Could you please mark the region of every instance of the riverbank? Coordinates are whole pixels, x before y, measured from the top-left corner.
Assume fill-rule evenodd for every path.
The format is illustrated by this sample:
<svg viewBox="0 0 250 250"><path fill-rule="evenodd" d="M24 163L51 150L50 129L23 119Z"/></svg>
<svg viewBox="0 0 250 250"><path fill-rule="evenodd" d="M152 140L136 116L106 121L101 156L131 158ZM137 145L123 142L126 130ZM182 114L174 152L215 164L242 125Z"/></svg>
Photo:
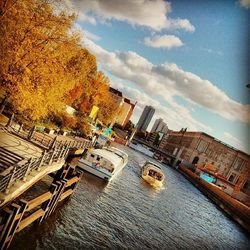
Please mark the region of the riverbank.
<svg viewBox="0 0 250 250"><path fill-rule="evenodd" d="M166 166L162 169L166 174L166 181L162 189L154 189L141 178L141 165L148 157L130 148L117 144L113 145L129 154L129 161L127 165L113 181L107 184L100 179L86 172L76 188L75 192L67 202L58 209L38 226L34 224L15 235L13 243L10 250L23 249L27 250L42 249L50 250L59 249L134 249L138 250L151 249L205 249L209 250L220 249L250 249L250 239L243 229L221 211L185 178L173 168Z"/></svg>
<svg viewBox="0 0 250 250"><path fill-rule="evenodd" d="M201 191L223 210L231 217L236 221L250 233L250 208L242 203L233 198L219 189L217 187L213 186L201 178L190 170L183 166L180 166L178 169L183 175Z"/></svg>

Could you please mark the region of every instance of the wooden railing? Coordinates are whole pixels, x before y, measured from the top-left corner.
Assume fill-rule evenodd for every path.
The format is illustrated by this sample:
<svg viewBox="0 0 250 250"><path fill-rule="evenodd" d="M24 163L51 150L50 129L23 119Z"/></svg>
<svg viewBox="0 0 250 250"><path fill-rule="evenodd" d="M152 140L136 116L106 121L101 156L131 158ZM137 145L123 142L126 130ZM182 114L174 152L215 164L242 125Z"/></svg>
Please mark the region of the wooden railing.
<svg viewBox="0 0 250 250"><path fill-rule="evenodd" d="M35 158L31 158L26 161L23 164L21 160L21 162L16 164L12 167L8 169L8 173L4 172L0 175L0 192L4 192L3 191L7 192L11 185L12 186L15 181L23 179L32 171L34 170L38 170L42 167L59 161L65 159L68 153L69 147L65 146L67 145L63 145L60 147L56 147L55 149L48 152L44 151L43 155L41 157Z"/></svg>

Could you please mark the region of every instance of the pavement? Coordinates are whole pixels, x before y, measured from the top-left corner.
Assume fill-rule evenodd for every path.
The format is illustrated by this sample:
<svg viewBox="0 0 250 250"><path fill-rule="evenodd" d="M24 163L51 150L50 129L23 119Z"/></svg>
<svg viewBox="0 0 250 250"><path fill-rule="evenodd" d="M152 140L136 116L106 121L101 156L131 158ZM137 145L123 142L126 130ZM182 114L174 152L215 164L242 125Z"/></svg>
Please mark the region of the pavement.
<svg viewBox="0 0 250 250"><path fill-rule="evenodd" d="M41 156L43 151L42 149L27 141L19 137L9 133L9 132L2 128L0 131L0 147L2 147L10 151L27 159L31 157L39 157Z"/></svg>

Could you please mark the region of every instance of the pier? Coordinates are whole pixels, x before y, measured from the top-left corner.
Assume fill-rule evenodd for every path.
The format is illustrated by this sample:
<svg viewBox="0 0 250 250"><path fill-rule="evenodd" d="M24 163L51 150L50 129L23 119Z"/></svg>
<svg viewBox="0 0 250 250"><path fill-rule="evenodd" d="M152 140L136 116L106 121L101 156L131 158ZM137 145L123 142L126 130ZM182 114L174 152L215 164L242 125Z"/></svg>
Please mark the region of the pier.
<svg viewBox="0 0 250 250"><path fill-rule="evenodd" d="M81 177L81 173L76 171L73 166L65 161L69 154L69 151L81 153L91 146L91 141L79 138L75 138L63 136L53 136L43 133L37 132L35 128L25 131L15 125L14 127L9 126L0 128L0 133L1 138L0 151L0 243L1 249L7 249L16 233L20 231L35 221L41 222L49 216L55 209L58 203L71 195ZM19 197L47 175L53 175L52 181L47 191L30 200Z"/></svg>

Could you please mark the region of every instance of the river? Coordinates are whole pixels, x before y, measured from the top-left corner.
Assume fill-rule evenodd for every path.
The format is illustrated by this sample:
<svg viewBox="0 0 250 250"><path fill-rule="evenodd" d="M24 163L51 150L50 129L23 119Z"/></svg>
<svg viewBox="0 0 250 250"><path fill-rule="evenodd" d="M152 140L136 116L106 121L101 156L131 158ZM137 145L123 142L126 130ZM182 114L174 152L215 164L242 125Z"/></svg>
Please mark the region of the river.
<svg viewBox="0 0 250 250"><path fill-rule="evenodd" d="M165 186L159 190L154 189L147 185L140 176L140 166L148 158L128 147L118 146L129 154L129 163L117 177L111 183L106 184L101 180L87 173L83 177L70 200L59 206L57 210L45 221L39 225L34 224L15 235L10 249L96 249L203 249L250 249L250 236L241 227L229 218L177 171L165 164L163 168L166 176Z"/></svg>

